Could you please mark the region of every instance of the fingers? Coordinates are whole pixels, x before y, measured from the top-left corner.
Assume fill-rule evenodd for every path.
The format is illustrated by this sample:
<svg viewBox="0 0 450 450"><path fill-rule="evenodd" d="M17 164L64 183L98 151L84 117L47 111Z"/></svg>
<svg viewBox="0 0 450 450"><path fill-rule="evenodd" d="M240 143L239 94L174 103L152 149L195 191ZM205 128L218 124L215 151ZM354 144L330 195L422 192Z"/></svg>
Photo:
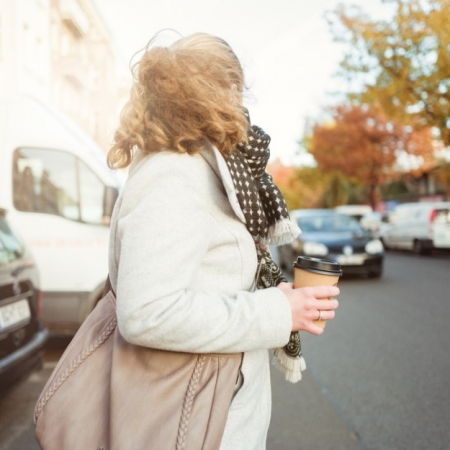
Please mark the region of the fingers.
<svg viewBox="0 0 450 450"><path fill-rule="evenodd" d="M312 322L309 324L308 324L304 330L312 334L316 335L320 335L324 332L324 328L316 325Z"/></svg>
<svg viewBox="0 0 450 450"><path fill-rule="evenodd" d="M315 317L305 324L305 331L307 331L315 335L321 335L324 331L324 327L319 326L315 323L319 318L319 311L315 309L314 314L315 312ZM335 311L333 310L327 310L321 309L321 319L319 320L332 320L335 316ZM322 301L322 303L326 303L324 302Z"/></svg>
<svg viewBox="0 0 450 450"><path fill-rule="evenodd" d="M339 295L340 291L337 286L318 286L298 288L294 288L293 283L287 283L283 282L276 286L284 292L289 294L289 291L293 291L292 294L299 293L307 297L319 299L329 299L338 295Z"/></svg>
<svg viewBox="0 0 450 450"><path fill-rule="evenodd" d="M327 311L322 309L321 312L321 318L320 320L330 320L334 318L335 316L335 311L333 310ZM318 317L316 320L319 320Z"/></svg>
<svg viewBox="0 0 450 450"><path fill-rule="evenodd" d="M338 287L334 286L313 286L315 287L310 287L300 288L298 289L302 289L305 294L319 299L327 299L339 295L340 291Z"/></svg>
<svg viewBox="0 0 450 450"><path fill-rule="evenodd" d="M320 287L303 288L303 294L307 294L307 299L304 304L306 317L311 321L324 320L332 320L335 316L335 311L339 305L338 301L329 294L338 295L339 293L339 288L332 286L318 286Z"/></svg>
<svg viewBox="0 0 450 450"><path fill-rule="evenodd" d="M335 298L331 300L312 300L306 301L304 307L305 311L304 313L306 318L312 321L323 320L332 320L335 316L335 310L338 308L339 304ZM321 312L319 315L319 310Z"/></svg>
<svg viewBox="0 0 450 450"><path fill-rule="evenodd" d="M328 311L333 312L338 308L339 304L338 300L334 299L329 299L331 300L325 299L328 301L320 300L313 300L309 302L309 306L314 310L316 311L316 315L314 320L318 320L318 310L322 311L322 319L324 316L324 314L328 314Z"/></svg>
<svg viewBox="0 0 450 450"><path fill-rule="evenodd" d="M335 316L335 310L336 308L327 309L324 307L325 303L321 304L318 309L316 309L312 310L310 314L309 313L308 318L313 321L324 320L330 320L334 318Z"/></svg>
<svg viewBox="0 0 450 450"><path fill-rule="evenodd" d="M340 305L334 297L340 294L340 290L335 286L318 286L299 288L294 288L292 283L280 283L277 287L285 294L290 304L292 316L292 331L304 330L316 335L323 334L323 327L319 326L316 321L320 319L323 320L332 320L335 316L335 310Z"/></svg>

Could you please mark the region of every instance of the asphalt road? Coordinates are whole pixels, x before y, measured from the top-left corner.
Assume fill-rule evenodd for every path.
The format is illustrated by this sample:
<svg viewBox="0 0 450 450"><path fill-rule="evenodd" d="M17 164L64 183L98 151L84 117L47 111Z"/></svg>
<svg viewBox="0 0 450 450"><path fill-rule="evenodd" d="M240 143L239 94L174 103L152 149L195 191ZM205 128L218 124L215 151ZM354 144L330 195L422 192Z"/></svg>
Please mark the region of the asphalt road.
<svg viewBox="0 0 450 450"><path fill-rule="evenodd" d="M300 382L294 385L284 381L282 374L273 367L273 417L268 439L267 450L450 450L450 334L448 327L450 320L450 297L448 285L450 274L450 254L416 257L406 253L387 253L385 275L381 280L345 279L340 281L340 306L336 319L328 324L324 333L320 338L302 333L302 346L308 368ZM48 350L43 371L33 373L30 377L0 397L0 450L38 450L33 434L32 413L37 396L60 355L62 350Z"/></svg>
<svg viewBox="0 0 450 450"><path fill-rule="evenodd" d="M324 334L320 338L302 333L302 346L307 364L309 377L294 386L287 386L280 376L274 376L273 416L269 439L269 450L346 450L357 448L364 450L450 450L450 292L449 288L450 266L450 254L416 257L407 253L389 252L386 259L385 274L381 280L357 279L344 279L340 281L340 307L334 321L328 324ZM352 445L352 438L356 440L357 446ZM318 393L313 397L310 390Z"/></svg>

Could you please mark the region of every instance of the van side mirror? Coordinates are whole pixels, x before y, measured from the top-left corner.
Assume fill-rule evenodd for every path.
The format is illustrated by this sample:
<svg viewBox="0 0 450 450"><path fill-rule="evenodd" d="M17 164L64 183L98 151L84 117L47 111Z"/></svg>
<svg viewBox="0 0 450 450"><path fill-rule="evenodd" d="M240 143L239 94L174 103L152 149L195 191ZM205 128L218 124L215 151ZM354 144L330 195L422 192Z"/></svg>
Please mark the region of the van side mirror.
<svg viewBox="0 0 450 450"><path fill-rule="evenodd" d="M119 191L116 187L110 186L105 186L104 194L103 199L103 224L109 225L110 221L113 211L115 203L119 195Z"/></svg>

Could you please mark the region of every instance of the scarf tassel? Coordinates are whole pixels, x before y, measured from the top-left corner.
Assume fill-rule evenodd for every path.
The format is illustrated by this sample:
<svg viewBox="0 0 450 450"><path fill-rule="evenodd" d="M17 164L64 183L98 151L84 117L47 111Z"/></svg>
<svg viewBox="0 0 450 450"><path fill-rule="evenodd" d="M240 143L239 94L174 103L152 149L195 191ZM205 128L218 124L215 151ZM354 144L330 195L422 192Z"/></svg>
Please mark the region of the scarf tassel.
<svg viewBox="0 0 450 450"><path fill-rule="evenodd" d="M290 219L284 218L278 221L274 224L269 227L267 235L267 240L268 244L275 245L281 245L289 243L298 236L301 232L300 228L294 223Z"/></svg>
<svg viewBox="0 0 450 450"><path fill-rule="evenodd" d="M274 352L273 364L277 366L285 375L286 380L292 383L296 383L302 379L302 371L306 370L306 364L304 358L301 356L293 358L287 355L285 351L281 348L276 348Z"/></svg>

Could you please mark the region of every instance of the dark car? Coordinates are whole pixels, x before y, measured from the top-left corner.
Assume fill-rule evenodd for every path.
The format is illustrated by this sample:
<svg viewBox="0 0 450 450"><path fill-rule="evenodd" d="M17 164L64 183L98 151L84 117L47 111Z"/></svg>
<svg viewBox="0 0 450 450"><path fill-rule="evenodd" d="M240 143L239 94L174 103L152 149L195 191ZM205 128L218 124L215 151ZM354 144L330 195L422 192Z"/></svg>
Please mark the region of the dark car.
<svg viewBox="0 0 450 450"><path fill-rule="evenodd" d="M280 267L284 270L292 270L292 266L297 257L301 255L320 257L337 261L341 264L344 275L353 275L360 274L372 277L381 277L383 270L384 249L381 240L373 238L370 232L362 228L359 222L352 217L326 209L305 209L291 211L291 218L297 223L301 230L301 234L291 243L279 247L279 259Z"/></svg>
<svg viewBox="0 0 450 450"><path fill-rule="evenodd" d="M37 268L30 252L11 227L7 219L5 210L0 208L0 390L8 388L16 381L30 373L33 369L42 365L42 358L43 348L47 340L48 332L42 325L39 318L41 314L42 298L39 288L39 277Z"/></svg>

